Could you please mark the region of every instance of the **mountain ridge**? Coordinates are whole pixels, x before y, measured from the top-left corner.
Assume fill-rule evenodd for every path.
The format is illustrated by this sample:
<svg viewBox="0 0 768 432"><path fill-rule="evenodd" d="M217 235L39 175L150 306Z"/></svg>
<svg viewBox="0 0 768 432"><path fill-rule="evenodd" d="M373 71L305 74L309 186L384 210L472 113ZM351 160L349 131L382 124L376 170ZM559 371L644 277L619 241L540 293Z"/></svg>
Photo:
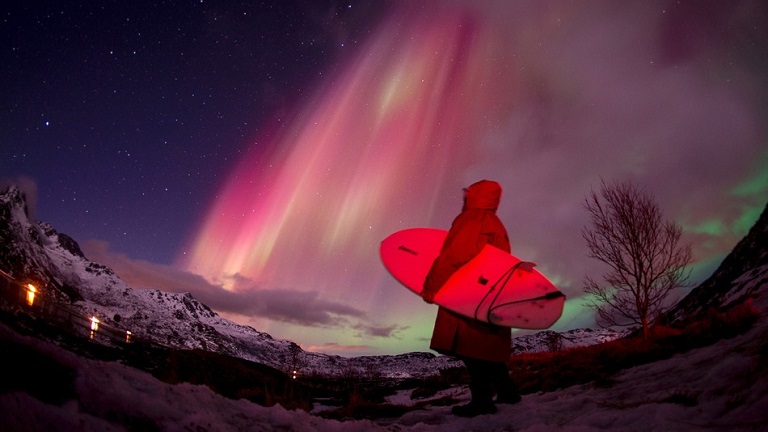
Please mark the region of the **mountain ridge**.
<svg viewBox="0 0 768 432"><path fill-rule="evenodd" d="M34 281L43 282L54 302L74 307L83 317L98 316L102 326L130 330L135 338L143 338L181 349L204 349L264 364L286 372L298 369L303 373L329 376L356 373L363 375L374 370L379 376L405 378L435 375L441 370L461 366L460 361L426 352L406 353L393 356L344 357L304 351L294 342L274 339L270 334L226 320L189 293L169 293L154 289L135 289L126 284L109 267L89 261L74 239L57 231L47 222L31 222L25 197L17 187L12 186L0 192L0 267L20 282ZM723 290L724 280L744 269L757 271L768 255L759 240L765 237L768 225L767 210L752 230L737 246L711 278L691 292L674 311L678 319L695 311L687 304L698 305L702 302L690 298L743 299L751 292L746 283L731 285L731 295L712 296L710 290ZM546 331L531 335L513 338L513 354L564 349L609 341L627 334L609 330L577 329L562 333ZM740 254L758 255L744 265L738 265ZM765 280L765 275L757 274L757 281ZM748 240L757 235L758 241Z"/></svg>
<svg viewBox="0 0 768 432"><path fill-rule="evenodd" d="M22 192L14 185L0 193L0 269L21 284L33 282L41 287L53 302L75 308L83 321L84 317L98 316L101 327L129 330L134 338L151 340L173 348L186 349L204 349L264 364L286 372L298 368L305 374L333 375L348 374L355 370L361 374L372 369L373 356L350 358L304 351L294 342L275 339L269 334L224 319L189 293L169 293L154 289L136 289L126 284L108 267L88 260L74 239L58 232L47 222L34 223L28 220L28 209ZM428 353L406 353L399 356L381 356L376 367L383 376L409 377L435 374L440 370L458 365L457 360ZM399 357L411 359L417 355L421 361L396 361Z"/></svg>
<svg viewBox="0 0 768 432"><path fill-rule="evenodd" d="M666 314L666 319L673 322L685 319L695 319L700 318L711 308L727 308L748 300L760 284L768 282L768 276L762 268L768 261L768 203L757 220L750 229L746 236L741 239L709 278L693 289ZM745 283L751 280L756 283Z"/></svg>

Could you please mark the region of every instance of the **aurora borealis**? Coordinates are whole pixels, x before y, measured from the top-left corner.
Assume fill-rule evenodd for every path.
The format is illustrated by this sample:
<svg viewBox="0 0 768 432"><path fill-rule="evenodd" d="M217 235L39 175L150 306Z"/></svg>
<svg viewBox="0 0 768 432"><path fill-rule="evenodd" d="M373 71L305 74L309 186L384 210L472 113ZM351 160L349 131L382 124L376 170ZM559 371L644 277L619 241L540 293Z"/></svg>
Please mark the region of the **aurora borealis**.
<svg viewBox="0 0 768 432"><path fill-rule="evenodd" d="M275 139L277 148L287 150L267 161L270 167L256 170L265 157L257 148L244 156L212 208L184 261L186 268L230 289L250 289L254 286L295 287L321 293L322 297L334 302L344 302L376 320L405 319L398 305L405 301L378 269L378 244L388 232L402 228L428 224L435 213L455 210L455 203L440 196L455 196L463 180L454 176L472 156L470 137L479 135L485 116L483 106L494 101L492 69L481 68L490 48L483 30L467 13L448 11L433 21L415 15L410 22L387 22L377 31L360 58L355 60L298 113ZM421 29L416 44L407 29L411 27ZM367 312L382 307L380 313ZM339 316L340 326L347 317Z"/></svg>
<svg viewBox="0 0 768 432"><path fill-rule="evenodd" d="M153 232L153 238L175 238L165 262L142 255L151 243L132 250L111 238L108 230L68 232L85 245L86 255L110 266L133 286L188 291L223 315L313 350L348 355L426 350L436 309L400 287L384 270L378 256L379 241L395 230L420 226L447 228L461 206L461 188L482 178L499 181L504 189L499 215L507 227L515 254L533 261L568 295L565 315L554 329L563 330L591 325L591 317L579 301L582 277L601 271L589 258L580 232L588 219L582 205L586 193L602 179L635 181L654 195L667 216L682 225L694 248L697 278L706 277L749 228L768 198L766 87L763 77L768 65L766 7L759 2L586 2L390 2L365 23L366 32L301 89L249 124L242 146L203 170L217 175L201 189L203 178L178 172L172 160L165 169L188 213L157 210L167 232ZM221 135L203 133L206 123L190 121L187 127L198 130L180 137L180 162L221 144ZM34 158L17 156L13 170L3 163L8 173L32 177L41 191L47 188L47 174L33 171ZM168 132L162 125L138 126L153 130L155 144ZM40 217L57 225L53 204L44 214L41 201ZM243 124L223 121L219 127L243 129ZM264 77L240 75L237 80L256 82ZM121 200L121 209L132 208L129 199ZM223 86L236 87L242 83L221 81Z"/></svg>

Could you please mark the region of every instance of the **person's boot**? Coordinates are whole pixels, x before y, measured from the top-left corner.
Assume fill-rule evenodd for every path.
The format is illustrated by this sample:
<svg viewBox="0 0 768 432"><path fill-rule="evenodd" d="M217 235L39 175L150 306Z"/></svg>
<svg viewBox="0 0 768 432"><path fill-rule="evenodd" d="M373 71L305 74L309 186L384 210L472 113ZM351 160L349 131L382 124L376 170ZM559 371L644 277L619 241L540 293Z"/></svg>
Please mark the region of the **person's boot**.
<svg viewBox="0 0 768 432"><path fill-rule="evenodd" d="M516 383L510 378L506 367L504 364L498 372L500 384L497 389L496 403L503 404L515 404L521 401L521 397Z"/></svg>
<svg viewBox="0 0 768 432"><path fill-rule="evenodd" d="M515 404L521 401L522 398L515 383L511 379L500 388L497 394L496 399L496 403L503 404Z"/></svg>
<svg viewBox="0 0 768 432"><path fill-rule="evenodd" d="M452 414L462 417L474 417L478 415L497 413L497 409L493 402L493 390L490 384L482 380L478 380L475 376L470 383L469 387L471 395L471 400L468 404L452 407Z"/></svg>

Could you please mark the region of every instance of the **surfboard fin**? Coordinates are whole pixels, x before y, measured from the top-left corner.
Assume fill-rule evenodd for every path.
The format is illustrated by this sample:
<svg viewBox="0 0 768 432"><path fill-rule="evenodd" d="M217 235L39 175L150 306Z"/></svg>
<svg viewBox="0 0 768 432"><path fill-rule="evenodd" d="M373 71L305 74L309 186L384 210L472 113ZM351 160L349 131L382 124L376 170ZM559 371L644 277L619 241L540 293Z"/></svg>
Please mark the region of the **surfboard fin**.
<svg viewBox="0 0 768 432"><path fill-rule="evenodd" d="M533 271L533 268L536 267L536 263L524 261L518 264L518 268L529 272Z"/></svg>

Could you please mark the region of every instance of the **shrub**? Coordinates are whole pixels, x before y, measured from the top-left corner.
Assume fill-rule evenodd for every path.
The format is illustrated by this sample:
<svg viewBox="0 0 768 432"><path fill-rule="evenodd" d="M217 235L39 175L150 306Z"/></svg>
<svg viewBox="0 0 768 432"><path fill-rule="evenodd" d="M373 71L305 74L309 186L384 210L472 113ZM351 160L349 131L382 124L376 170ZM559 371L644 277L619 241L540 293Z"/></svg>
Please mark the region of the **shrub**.
<svg viewBox="0 0 768 432"><path fill-rule="evenodd" d="M512 356L508 365L521 393L547 392L577 384L592 382L600 386L611 386L612 376L623 369L668 358L675 354L714 343L724 338L732 337L747 331L757 320L759 313L749 301L724 311L712 310L702 319L684 324L678 327L660 326L654 327L650 333L653 336L646 340L641 335L637 335L587 347L571 348L564 351L523 354Z"/></svg>

